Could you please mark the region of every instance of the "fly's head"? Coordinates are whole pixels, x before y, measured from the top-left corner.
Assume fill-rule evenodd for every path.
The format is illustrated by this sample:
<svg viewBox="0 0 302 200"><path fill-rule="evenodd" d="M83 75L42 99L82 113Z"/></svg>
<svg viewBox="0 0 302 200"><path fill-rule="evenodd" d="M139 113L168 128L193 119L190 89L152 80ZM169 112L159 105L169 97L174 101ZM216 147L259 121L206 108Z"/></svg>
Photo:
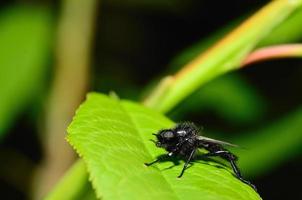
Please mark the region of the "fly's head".
<svg viewBox="0 0 302 200"><path fill-rule="evenodd" d="M174 148L174 147L178 142L178 138L176 132L170 129L160 130L157 134L153 134L156 136L157 139L156 144L157 147L165 148L163 149L170 150Z"/></svg>

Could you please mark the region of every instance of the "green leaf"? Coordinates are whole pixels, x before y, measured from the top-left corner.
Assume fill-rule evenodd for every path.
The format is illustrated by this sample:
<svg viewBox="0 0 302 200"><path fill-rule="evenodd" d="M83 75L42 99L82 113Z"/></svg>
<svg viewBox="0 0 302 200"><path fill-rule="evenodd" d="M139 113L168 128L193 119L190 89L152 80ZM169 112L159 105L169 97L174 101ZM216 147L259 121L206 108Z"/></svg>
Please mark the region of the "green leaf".
<svg viewBox="0 0 302 200"><path fill-rule="evenodd" d="M104 95L93 93L88 95L86 102L82 104L68 129L68 140L84 160L94 187L99 198L108 199L194 199L230 199L234 200L239 199L261 199L257 193L250 187L243 183L233 176L231 169L215 162L208 162L200 160L194 162L181 179L176 178L183 166L182 160L179 165L175 165L171 162L163 162L151 167L146 167L143 163L152 161L158 156L164 154L164 150L156 147L150 140L154 137L152 134L163 128L171 127L174 123L162 115L154 111L137 104L127 101L122 101L110 98Z"/></svg>
<svg viewBox="0 0 302 200"><path fill-rule="evenodd" d="M0 73L0 129L0 139L17 116L32 100L36 98L38 93L41 89L42 84L46 74L48 57L50 48L49 44L52 34L50 30L52 24L49 10L37 7L16 7L6 10L0 17Z"/></svg>
<svg viewBox="0 0 302 200"><path fill-rule="evenodd" d="M242 133L238 135L245 136L241 138L237 138L238 144L248 148L248 150L244 151L238 149L234 149L235 153L240 157L239 162L240 167L246 170L246 174L250 176L258 176L267 172L279 166L283 163L301 155L302 145L302 133L301 129L302 121L302 107L298 107L296 110L288 114L280 119L273 122L269 125L265 127L255 131L251 131L248 133Z"/></svg>
<svg viewBox="0 0 302 200"><path fill-rule="evenodd" d="M224 119L228 120L230 122L238 124L244 124L254 122L261 119L265 112L265 101L257 92L246 80L235 73L223 75L208 83L191 95L190 98L185 99L184 102L170 112L169 116L175 120L180 121L186 118L187 115L194 113L201 113L205 110L211 111Z"/></svg>

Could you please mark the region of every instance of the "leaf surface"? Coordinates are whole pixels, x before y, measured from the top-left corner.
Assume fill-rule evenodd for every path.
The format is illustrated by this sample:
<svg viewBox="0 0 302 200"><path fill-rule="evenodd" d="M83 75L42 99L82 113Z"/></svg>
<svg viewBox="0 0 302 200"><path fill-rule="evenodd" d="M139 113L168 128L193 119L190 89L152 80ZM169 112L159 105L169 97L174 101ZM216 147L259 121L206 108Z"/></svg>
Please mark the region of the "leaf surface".
<svg viewBox="0 0 302 200"><path fill-rule="evenodd" d="M82 104L68 129L68 140L84 160L86 164L93 185L99 198L106 199L158 199L202 199L206 200L215 199L228 200L251 199L261 199L257 193L251 188L234 177L230 169L216 162L211 162L200 160L194 161L181 179L177 178L183 166L183 160L176 165L169 161L162 162L150 167L146 167L143 163L153 161L158 155L163 155L165 151L157 147L149 140L154 139L152 133L156 133L160 129L171 127L174 123L162 115L140 105L127 101L122 101L110 98L102 94L90 93L85 103Z"/></svg>

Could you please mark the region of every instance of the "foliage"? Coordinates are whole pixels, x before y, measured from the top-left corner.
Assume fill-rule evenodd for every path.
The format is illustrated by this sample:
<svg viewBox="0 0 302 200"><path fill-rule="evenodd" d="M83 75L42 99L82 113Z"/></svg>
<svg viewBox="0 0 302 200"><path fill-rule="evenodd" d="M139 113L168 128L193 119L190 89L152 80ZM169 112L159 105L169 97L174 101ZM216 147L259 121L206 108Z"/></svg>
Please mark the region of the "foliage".
<svg viewBox="0 0 302 200"><path fill-rule="evenodd" d="M253 122L257 121L261 119L265 113L266 105L265 101L251 85L242 77L237 74L233 73L228 73L230 74L223 75L204 85L204 87L200 88L195 92L181 104L170 112L169 116L178 121L184 118L188 115L193 113L202 113L205 111L209 111L222 118L234 124L249 124Z"/></svg>
<svg viewBox="0 0 302 200"><path fill-rule="evenodd" d="M223 166L213 162L206 162L202 161L196 162L186 172L183 178L179 180L176 178L182 167L182 163L172 167L170 162L165 162L158 165L158 167L147 167L142 163L152 160L165 153L162 149L156 148L151 140L152 134L160 129L170 127L174 124L162 115L132 102L116 100L100 94L90 94L85 103L81 106L68 130L68 139L77 151L83 158L87 166L93 185L96 190L98 197L109 199L198 199L202 196L205 199L258 199L260 198L252 188L242 182L232 175L231 170Z"/></svg>
<svg viewBox="0 0 302 200"><path fill-rule="evenodd" d="M239 162L239 166L245 170L247 175L252 176L259 175L263 174L285 162L295 157L301 153L302 139L301 125L302 123L302 110L300 106L296 110L291 112L284 116L280 119L275 121L264 127L245 133L240 133L242 136L236 139L237 143L247 148L247 150L243 150L235 149L234 150L240 157Z"/></svg>
<svg viewBox="0 0 302 200"><path fill-rule="evenodd" d="M5 134L7 129L22 110L34 100L41 90L45 79L45 74L47 71L46 63L49 52L51 33L51 24L52 24L49 10L38 7L13 7L0 15L0 25L1 29L0 34L0 92L1 96L0 101L0 139Z"/></svg>
<svg viewBox="0 0 302 200"><path fill-rule="evenodd" d="M139 105L126 101L122 101L97 94L91 94L86 102L81 106L68 130L69 134L68 139L86 163L88 172L97 196L106 199L112 198L117 199L122 198L126 199L155 198L176 198L181 199L188 198L193 199L201 196L210 199L257 199L261 198L255 192L232 176L228 168L213 162L198 161L190 168L181 182L175 178L179 172L182 164L172 167L170 162L159 163L159 169L155 167L146 168L142 163L149 161L164 153L161 149L155 148L153 143L149 141L153 132L165 127L171 127L173 123L160 114ZM300 6L301 1L274 1L261 10L212 48L192 61L174 76L166 77L158 87L144 102L148 106L161 112L169 112L182 101L206 83L227 72L238 68L245 57L255 48L265 43L270 33L273 39L271 43L277 42L280 35L274 34L275 28ZM234 105L234 101L244 99L248 111L249 105L256 106L250 110L262 109L258 112L241 112L240 104L235 113L243 116L243 120L250 121L262 115L263 101L253 94L252 89L244 89L240 91L247 91L245 99L241 96L234 99L236 93L241 89L237 87L231 87L229 96L216 100L219 88L225 88L232 85L234 80L236 86L236 78L229 81L218 82L214 89L200 91L203 102L207 102L202 107L208 104L230 119L236 121L236 116L228 115L233 109L227 109L227 105ZM261 154L256 150L246 154L237 152L247 158L239 162L245 169L254 170L262 170L268 161L279 162L275 157L265 160L269 154L263 154L252 159L256 163L260 160L263 164L258 167L250 162L251 153ZM300 122L298 118L293 117L278 126L272 126L262 130L270 136L279 128L287 132L286 126L292 122L295 124ZM259 151L269 153L278 152L282 144L279 136L276 140L275 145L260 146ZM268 140L267 136L259 137L257 133L254 137L245 137L239 144L250 144L254 145L261 139ZM84 168L78 171L71 171L70 177L83 175ZM298 129L289 130L300 139L300 134L296 134ZM279 32L295 27L290 24ZM60 187L56 187L54 193L60 194ZM198 102L200 96L196 95L193 99ZM221 100L226 104L217 106ZM254 104L245 100L255 100ZM299 145L297 141L294 149ZM193 101L192 108L196 106ZM296 39L296 34L291 37ZM204 50L198 50L199 54ZM241 84L240 79L237 84ZM215 105L210 105L211 101ZM291 141L287 141L289 145Z"/></svg>

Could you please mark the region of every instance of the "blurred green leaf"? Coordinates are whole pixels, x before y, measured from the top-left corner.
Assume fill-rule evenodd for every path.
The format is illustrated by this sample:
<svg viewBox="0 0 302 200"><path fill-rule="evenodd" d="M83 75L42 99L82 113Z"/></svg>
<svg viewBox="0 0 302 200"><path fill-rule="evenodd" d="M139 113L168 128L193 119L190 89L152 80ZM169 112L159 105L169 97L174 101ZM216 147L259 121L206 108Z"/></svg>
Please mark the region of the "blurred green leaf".
<svg viewBox="0 0 302 200"><path fill-rule="evenodd" d="M40 91L46 74L48 58L50 51L50 41L52 33L51 26L52 28L51 18L49 10L41 7L13 7L3 12L0 17L0 90L0 138L2 137L8 128L13 122L16 117L30 102L36 98L38 91Z"/></svg>
<svg viewBox="0 0 302 200"><path fill-rule="evenodd" d="M259 175L278 166L282 163L291 159L302 153L302 108L298 108L296 111L289 114L282 119L274 121L268 126L257 131L250 131L246 134L240 134L245 135L242 139L237 139L237 143L247 148L246 150L234 149L235 152L240 156L239 163L240 167L246 171L248 175L253 176Z"/></svg>
<svg viewBox="0 0 302 200"><path fill-rule="evenodd" d="M233 176L231 170L217 163L201 161L195 162L194 165L187 170L185 176L180 179L176 178L182 168L182 164L169 168L174 164L167 162L162 162L154 167L147 167L142 163L154 160L156 157L165 153L162 149L156 147L150 140L153 138L152 133L156 132L161 129L170 127L174 124L162 115L137 104L127 101L121 101L110 98L104 95L94 93L89 95L85 103L82 104L68 129L68 140L82 157L87 165L87 168L94 187L98 196L103 199L196 199L227 199L260 199L257 193L250 187L243 183Z"/></svg>
<svg viewBox="0 0 302 200"><path fill-rule="evenodd" d="M241 124L248 123L261 119L265 111L265 104L263 99L257 93L255 89L250 85L242 78L238 74L232 73L219 77L208 83L203 87L199 89L188 98L184 102L177 107L169 114L172 118L180 121L186 118L186 114L191 113L201 112L206 110L211 111L223 118L233 123L237 123Z"/></svg>

